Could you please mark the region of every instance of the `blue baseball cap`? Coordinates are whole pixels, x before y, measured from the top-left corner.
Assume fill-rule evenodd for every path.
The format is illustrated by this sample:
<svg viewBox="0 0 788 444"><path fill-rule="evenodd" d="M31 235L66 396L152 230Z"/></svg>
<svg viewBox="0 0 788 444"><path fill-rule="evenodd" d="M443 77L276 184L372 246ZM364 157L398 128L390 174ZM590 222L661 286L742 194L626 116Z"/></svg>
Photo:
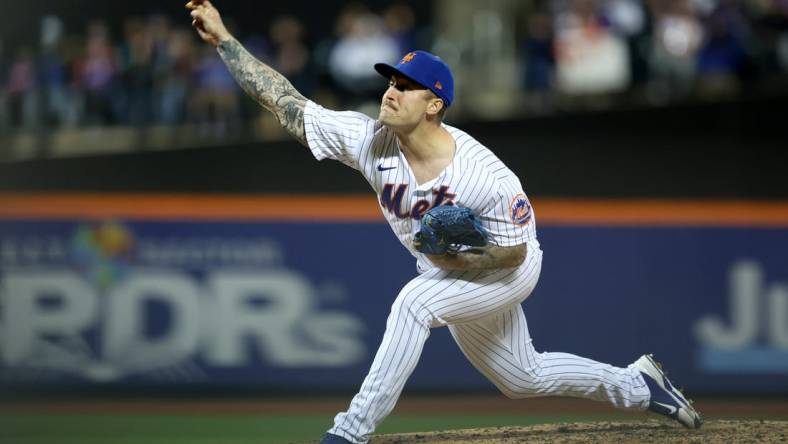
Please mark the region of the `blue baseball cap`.
<svg viewBox="0 0 788 444"><path fill-rule="evenodd" d="M399 74L421 85L430 90L437 96L442 99L447 107L451 105L454 95L454 83L451 71L447 64L437 56L425 51L417 50L404 55L400 61L394 66L384 63L378 63L374 65L375 70L389 80L393 74Z"/></svg>

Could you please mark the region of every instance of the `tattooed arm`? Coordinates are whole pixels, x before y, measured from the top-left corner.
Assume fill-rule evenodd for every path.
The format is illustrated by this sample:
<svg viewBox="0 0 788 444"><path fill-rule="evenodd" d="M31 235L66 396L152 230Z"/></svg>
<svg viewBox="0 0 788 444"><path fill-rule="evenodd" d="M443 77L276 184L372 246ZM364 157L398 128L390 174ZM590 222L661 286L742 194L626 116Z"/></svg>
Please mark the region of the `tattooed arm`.
<svg viewBox="0 0 788 444"><path fill-rule="evenodd" d="M429 259L436 265L441 268L451 270L471 270L507 268L516 267L524 262L527 252L526 243L512 247L502 247L491 245L480 248L472 248L457 254L433 255L428 255Z"/></svg>
<svg viewBox="0 0 788 444"><path fill-rule="evenodd" d="M306 102L306 98L298 92L286 78L276 71L255 58L236 40L232 38L222 41L218 46L218 51L233 76L246 93L275 115L282 126L297 140L304 145L307 145L304 127L303 113Z"/></svg>
<svg viewBox="0 0 788 444"><path fill-rule="evenodd" d="M245 92L262 106L272 112L287 132L302 144L307 145L304 127L303 115L306 99L285 77L250 54L227 30L222 21L218 11L208 0L190 0L185 7L191 11L192 23L201 38L215 47L235 79Z"/></svg>

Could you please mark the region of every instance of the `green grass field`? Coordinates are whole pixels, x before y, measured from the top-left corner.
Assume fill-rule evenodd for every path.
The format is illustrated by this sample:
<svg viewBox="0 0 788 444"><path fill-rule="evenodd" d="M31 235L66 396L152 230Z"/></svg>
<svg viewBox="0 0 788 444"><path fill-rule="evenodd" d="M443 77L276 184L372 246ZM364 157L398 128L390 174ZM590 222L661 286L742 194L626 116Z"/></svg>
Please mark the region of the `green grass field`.
<svg viewBox="0 0 788 444"><path fill-rule="evenodd" d="M175 416L121 415L0 415L0 443L9 444L203 444L211 443L230 444L279 444L297 442L317 441L331 424L332 417L324 415L278 415L254 416L179 415ZM498 426L526 425L551 422L586 421L605 419L642 419L638 416L583 415L578 417L552 416L476 415L472 416L444 415L392 415L379 428L378 433L393 433Z"/></svg>
<svg viewBox="0 0 788 444"><path fill-rule="evenodd" d="M346 399L340 397L236 399L232 398L161 399L144 397L124 399L64 399L0 402L0 444L253 444L315 443L332 424L334 414L345 406ZM426 394L405 397L377 430L379 434L436 431L485 427L524 426L543 423L605 421L641 421L649 417L646 413L617 410L604 403L568 398L540 398L525 400L508 400L499 395L444 395ZM734 399L699 399L697 405L706 419L763 419L788 420L788 400L781 398L758 399L754 398Z"/></svg>

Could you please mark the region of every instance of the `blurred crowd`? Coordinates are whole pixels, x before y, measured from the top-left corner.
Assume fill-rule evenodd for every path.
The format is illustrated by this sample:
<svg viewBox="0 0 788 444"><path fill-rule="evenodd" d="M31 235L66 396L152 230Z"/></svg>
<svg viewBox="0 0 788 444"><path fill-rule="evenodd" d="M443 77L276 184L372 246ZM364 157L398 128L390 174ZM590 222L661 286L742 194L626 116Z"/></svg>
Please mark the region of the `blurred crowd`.
<svg viewBox="0 0 788 444"><path fill-rule="evenodd" d="M783 85L788 67L788 0L534 0L517 3L517 64L521 69L521 91L526 111L549 111L557 98L623 94L653 103L671 103L689 98L735 97L767 85ZM72 29L57 16L42 16L38 41L6 48L0 36L0 130L118 125L146 126L189 123L204 124L219 133L241 130L260 116L260 108L242 94L213 48L198 41L195 33L182 20L160 15L127 18L119 30L100 20L91 21L84 30ZM394 4L375 12L360 3L350 3L336 15L332 35L307 35L307 26L295 15L276 16L265 30L245 32L229 27L250 52L286 75L303 94L328 105L354 108L378 101L386 83L369 67L377 61L395 62L403 53L413 48L431 49L436 32L429 28L419 27L413 9L405 3Z"/></svg>
<svg viewBox="0 0 788 444"><path fill-rule="evenodd" d="M531 2L532 7L525 15L520 56L525 62L523 87L533 97L550 97L556 92L564 95L611 94L625 93L630 99L635 98L651 104L663 104L686 100L723 99L741 97L750 92L768 92L786 88L786 74L788 70L788 0L554 0L542 2ZM550 104L537 101L537 107Z"/></svg>
<svg viewBox="0 0 788 444"><path fill-rule="evenodd" d="M261 115L261 108L243 95L213 47L200 41L187 22L158 14L145 17L130 17L123 22L121 30L111 30L109 24L101 20L92 20L82 32L72 33L58 16L42 17L39 42L4 49L0 37L0 128L47 128L107 125L125 125L140 126L197 123L220 133L243 129L245 123ZM283 74L307 97L318 97L338 105L355 107L378 96L387 83L370 68L377 61L395 62L404 51L421 44L415 25L414 11L406 4L396 3L375 14L361 3L351 3L338 13L331 36L314 36L310 46L304 23L295 16L283 15L274 18L265 31L244 33L237 30L231 17L225 17L226 25L251 53Z"/></svg>

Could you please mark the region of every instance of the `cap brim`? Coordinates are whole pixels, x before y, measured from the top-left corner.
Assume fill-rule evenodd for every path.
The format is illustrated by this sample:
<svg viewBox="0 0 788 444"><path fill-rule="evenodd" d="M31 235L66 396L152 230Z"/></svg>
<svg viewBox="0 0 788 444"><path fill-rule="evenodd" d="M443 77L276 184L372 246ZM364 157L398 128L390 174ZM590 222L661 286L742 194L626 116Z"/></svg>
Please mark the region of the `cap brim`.
<svg viewBox="0 0 788 444"><path fill-rule="evenodd" d="M416 80L399 70L395 67L391 65L384 63L378 63L374 65L374 69L380 74L387 79L390 80L393 75L396 74L406 78L411 81L425 88L425 89L429 89L427 86Z"/></svg>
<svg viewBox="0 0 788 444"><path fill-rule="evenodd" d="M397 74L404 75L393 66L385 63L377 63L374 65L374 69L385 78L390 79L393 74Z"/></svg>

